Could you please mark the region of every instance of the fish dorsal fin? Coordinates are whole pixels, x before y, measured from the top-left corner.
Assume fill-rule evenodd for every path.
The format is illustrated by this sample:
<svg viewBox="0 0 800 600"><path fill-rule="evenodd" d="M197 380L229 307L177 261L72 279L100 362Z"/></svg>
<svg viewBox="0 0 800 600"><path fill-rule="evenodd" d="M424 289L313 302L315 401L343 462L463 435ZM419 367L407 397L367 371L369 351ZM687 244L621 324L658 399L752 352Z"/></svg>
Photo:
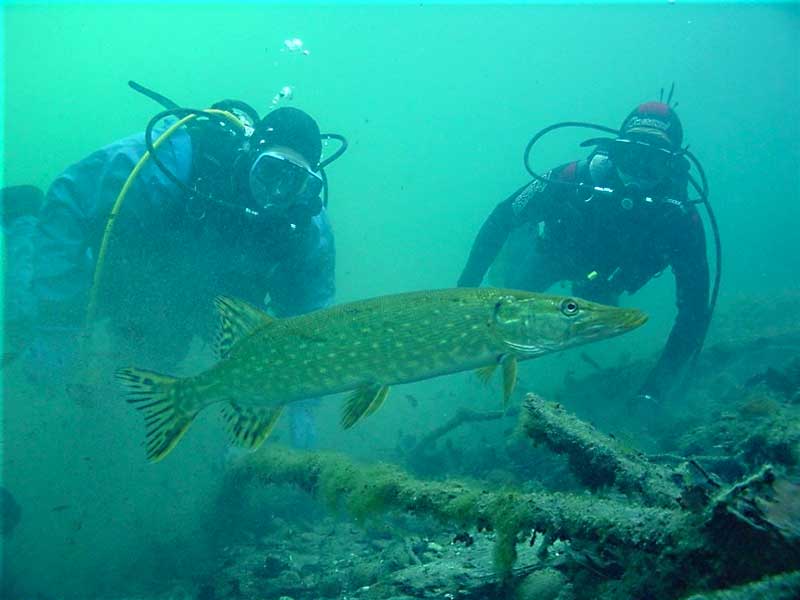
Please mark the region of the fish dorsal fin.
<svg viewBox="0 0 800 600"><path fill-rule="evenodd" d="M367 384L352 392L350 396L346 399L345 406L341 421L342 426L346 429L351 427L362 418L371 415L382 405L388 394L389 390L389 386L377 384Z"/></svg>
<svg viewBox="0 0 800 600"><path fill-rule="evenodd" d="M263 311L244 301L224 296L217 296L214 301L220 318L220 322L215 346L216 354L220 359L227 358L232 347L240 340L259 328L271 323L276 320Z"/></svg>

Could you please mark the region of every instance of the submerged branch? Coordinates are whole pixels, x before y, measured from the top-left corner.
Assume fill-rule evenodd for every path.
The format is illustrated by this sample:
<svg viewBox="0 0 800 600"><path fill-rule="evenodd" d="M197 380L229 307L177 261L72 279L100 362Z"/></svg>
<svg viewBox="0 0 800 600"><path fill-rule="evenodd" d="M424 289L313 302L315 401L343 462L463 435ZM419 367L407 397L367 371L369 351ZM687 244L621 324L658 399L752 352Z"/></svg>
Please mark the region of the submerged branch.
<svg viewBox="0 0 800 600"><path fill-rule="evenodd" d="M793 572L767 577L758 581L726 590L710 593L690 596L687 600L750 600L758 598L763 598L771 600L794 600L800 597L800 571Z"/></svg>
<svg viewBox="0 0 800 600"><path fill-rule="evenodd" d="M386 465L360 465L342 455L327 453L302 453L271 445L261 452L245 456L229 473L228 489L242 493L249 483L296 486L336 509L343 509L359 522L393 512L429 517L456 527L495 531L494 562L499 575L508 576L517 557L517 545L522 536L529 540L532 532L544 533L547 539L570 540L572 549L602 548L601 560L588 563L601 578L615 579L626 597L643 597L657 589L662 598L677 598L690 591L755 580L768 574L785 572L800 568L798 549L796 483L775 478L769 467L730 488L716 489L712 499L694 512L602 498L596 495L500 490L454 481L421 481L398 467ZM614 486L621 471L622 482L647 464L607 458L615 468ZM650 487L647 473L634 481L643 482L640 492L658 500L658 486ZM529 396L523 414L529 407L541 408L542 401ZM608 569L593 568L604 561L610 565ZM599 435L584 424L586 435ZM599 447L598 452L611 452L608 448Z"/></svg>
<svg viewBox="0 0 800 600"><path fill-rule="evenodd" d="M516 417L520 411L512 409L507 411L500 410L484 412L466 408L462 408L456 412L454 417L425 435L413 449L412 453L416 454L423 453L437 442L443 436L467 423L482 422L498 420L507 417Z"/></svg>
<svg viewBox="0 0 800 600"><path fill-rule="evenodd" d="M624 493L639 497L645 504L671 508L679 508L679 501L682 491L675 482L681 475L662 466L651 462L643 455L634 453L624 448L613 439L566 411L560 404L547 401L533 394L528 394L523 404L521 423L522 430L536 443L542 443L555 453L568 455L570 467L581 482L591 489L612 486Z"/></svg>
<svg viewBox="0 0 800 600"><path fill-rule="evenodd" d="M543 492L525 493L484 489L453 481L436 482L416 480L401 469L386 465L360 466L340 455L317 453L309 455L269 446L269 450L247 456L232 473L237 486L249 481L271 484L292 484L337 507L342 507L358 520L392 511L396 511L436 518L441 522L496 531L498 541L497 562L501 570L507 570L514 561L516 537L519 532L542 531L560 539L578 539L632 547L651 553L657 553L675 542L684 526L685 516L676 511L659 508L638 506L590 496Z"/></svg>

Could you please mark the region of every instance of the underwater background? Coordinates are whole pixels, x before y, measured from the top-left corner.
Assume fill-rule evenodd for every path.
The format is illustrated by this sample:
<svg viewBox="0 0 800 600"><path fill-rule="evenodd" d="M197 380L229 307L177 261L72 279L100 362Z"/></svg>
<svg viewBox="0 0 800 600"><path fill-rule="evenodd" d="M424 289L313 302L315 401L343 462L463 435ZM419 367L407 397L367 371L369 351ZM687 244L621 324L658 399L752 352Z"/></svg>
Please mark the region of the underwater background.
<svg viewBox="0 0 800 600"><path fill-rule="evenodd" d="M729 332L741 329L757 335L766 313L776 328L795 324L800 288L800 8L797 3L687 3L662 1L653 3L497 4L447 3L4 3L3 8L3 185L33 184L45 189L59 172L103 145L142 129L160 107L126 86L132 79L186 106L202 108L224 98L243 99L264 113L285 85L293 94L278 101L314 114L322 130L346 135L350 150L328 170L331 219L336 240L337 303L398 292L454 286L479 227L497 203L527 181L521 155L532 134L552 123L574 119L617 127L632 108L673 84L686 141L705 167L723 246L723 269L718 311ZM211 411L204 412L169 459L153 466L144 460L142 420L112 387L86 401L30 378L14 363L3 371L2 482L23 509L13 534L3 538L3 590L12 598L162 597L176 581L192 582L206 577L221 554L212 524L248 529L252 523L229 513L219 500L227 468L237 457ZM398 462L398 449L443 423L463 407L492 410L500 408L499 384L483 387L469 372L396 388L381 411L347 432L339 428L340 398L325 398L316 410L319 449L342 451L359 460ZM648 325L621 338L523 364L519 389L556 398L565 380L593 372L582 351L604 366L654 357L664 343L675 314L672 276L668 272L622 303L648 312ZM578 145L589 133L556 133L538 145L532 164L542 170L586 154ZM636 423L625 422L625 407L600 397L594 405L569 404L564 405L597 425L629 430L635 444ZM475 455L507 436L508 424L454 437L454 444ZM319 508L288 493L276 511L294 503L319 518ZM117 367L111 347L100 361L109 370L93 374L103 382ZM184 368L190 373L209 363L201 347ZM280 423L270 444L287 441L287 424ZM307 53L290 51L284 41L300 38Z"/></svg>

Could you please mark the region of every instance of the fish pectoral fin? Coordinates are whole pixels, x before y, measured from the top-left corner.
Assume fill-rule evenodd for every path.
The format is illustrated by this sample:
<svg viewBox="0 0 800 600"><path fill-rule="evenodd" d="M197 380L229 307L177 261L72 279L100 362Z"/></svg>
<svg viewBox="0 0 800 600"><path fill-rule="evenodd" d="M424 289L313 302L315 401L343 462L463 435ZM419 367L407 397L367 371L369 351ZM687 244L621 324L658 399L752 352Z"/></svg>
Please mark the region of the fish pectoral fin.
<svg viewBox="0 0 800 600"><path fill-rule="evenodd" d="M366 385L352 392L350 396L346 399L341 421L342 426L346 429L351 427L361 419L374 413L383 403L388 395L389 390L389 386L377 384Z"/></svg>
<svg viewBox="0 0 800 600"><path fill-rule="evenodd" d="M501 363L503 367L503 405L504 411L509 406L510 399L515 387L517 379L517 372L518 362L515 356L508 354L501 359Z"/></svg>
<svg viewBox="0 0 800 600"><path fill-rule="evenodd" d="M371 415L375 412L381 407L388 395L390 388L389 386L382 386L378 391L373 400L370 404L367 409L361 417L367 417Z"/></svg>
<svg viewBox="0 0 800 600"><path fill-rule="evenodd" d="M475 370L475 372L480 381L485 385L488 384L497 367L497 363L493 363Z"/></svg>
<svg viewBox="0 0 800 600"><path fill-rule="evenodd" d="M134 368L125 368L116 372L115 376L127 389L127 401L144 413L146 429L146 442L147 458L152 462L157 462L164 458L178 443L197 414L200 410L188 411L183 408L180 379Z"/></svg>
<svg viewBox="0 0 800 600"><path fill-rule="evenodd" d="M216 355L221 359L228 356L232 347L240 340L259 328L277 320L262 310L244 301L224 296L217 296L214 301L220 320L215 346Z"/></svg>
<svg viewBox="0 0 800 600"><path fill-rule="evenodd" d="M234 442L238 445L253 450L259 447L270 434L275 426L284 409L284 405L276 408L267 408L244 406L231 402L222 409L223 417L227 424L229 432Z"/></svg>

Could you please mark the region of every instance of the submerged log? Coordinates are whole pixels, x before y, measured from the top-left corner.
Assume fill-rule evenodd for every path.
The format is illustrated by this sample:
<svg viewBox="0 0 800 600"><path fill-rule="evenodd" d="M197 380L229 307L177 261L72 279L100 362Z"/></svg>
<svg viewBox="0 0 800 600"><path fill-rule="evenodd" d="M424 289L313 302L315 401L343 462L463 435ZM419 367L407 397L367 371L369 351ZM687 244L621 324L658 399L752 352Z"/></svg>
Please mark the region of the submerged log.
<svg viewBox="0 0 800 600"><path fill-rule="evenodd" d="M591 571L598 598L637 597L680 598L689 592L743 584L800 568L800 484L768 466L733 486L724 487L696 464L695 471L704 483L701 500L687 504L687 493L702 487L687 485L682 475L630 451L554 404L529 394L521 410L521 429L531 438L568 455L581 480L597 493L575 494L545 491L529 492L496 489L476 483L418 480L399 467L387 465L360 465L341 455L329 453L301 453L271 445L257 453L246 456L230 471L227 489L241 491L245 484L289 484L306 491L332 507L345 510L359 522L393 512L436 518L441 523L495 533L494 564L503 579L511 573L520 539L533 540L537 531L548 539L569 541L572 555L586 559L572 561ZM602 487L616 488L630 497L615 499L600 496L597 492Z"/></svg>
<svg viewBox="0 0 800 600"><path fill-rule="evenodd" d="M656 554L676 543L684 531L686 514L658 507L648 507L590 496L548 492L523 493L515 491L496 491L453 481L419 481L398 468L386 465L360 466L340 455L320 453L306 454L270 446L268 450L248 456L231 473L237 486L252 481L268 484L292 484L333 506L342 508L359 520L394 511L435 518L441 522L459 526L494 530L497 534L496 565L501 572L507 571L514 562L517 533L536 530L561 539L577 539L637 549L644 552Z"/></svg>
<svg viewBox="0 0 800 600"><path fill-rule="evenodd" d="M729 589L711 593L694 595L685 600L752 600L762 598L772 600L795 600L800 597L800 571L767 577L755 582Z"/></svg>
<svg viewBox="0 0 800 600"><path fill-rule="evenodd" d="M520 421L523 432L536 443L544 444L555 453L568 455L570 466L581 483L594 490L604 487L611 486L626 494L640 498L645 504L671 508L679 508L679 501L683 490L675 483L682 480L682 474L651 462L643 454L635 453L623 447L612 438L566 411L560 404L547 401L534 394L528 394L523 404L522 416Z"/></svg>
<svg viewBox="0 0 800 600"><path fill-rule="evenodd" d="M505 418L515 418L520 414L518 410L513 409L506 411L501 410L493 411L481 411L465 408L460 408L452 418L428 433L413 447L411 454L424 455L428 450L434 446L439 439L454 430L466 424L470 423L494 421Z"/></svg>

